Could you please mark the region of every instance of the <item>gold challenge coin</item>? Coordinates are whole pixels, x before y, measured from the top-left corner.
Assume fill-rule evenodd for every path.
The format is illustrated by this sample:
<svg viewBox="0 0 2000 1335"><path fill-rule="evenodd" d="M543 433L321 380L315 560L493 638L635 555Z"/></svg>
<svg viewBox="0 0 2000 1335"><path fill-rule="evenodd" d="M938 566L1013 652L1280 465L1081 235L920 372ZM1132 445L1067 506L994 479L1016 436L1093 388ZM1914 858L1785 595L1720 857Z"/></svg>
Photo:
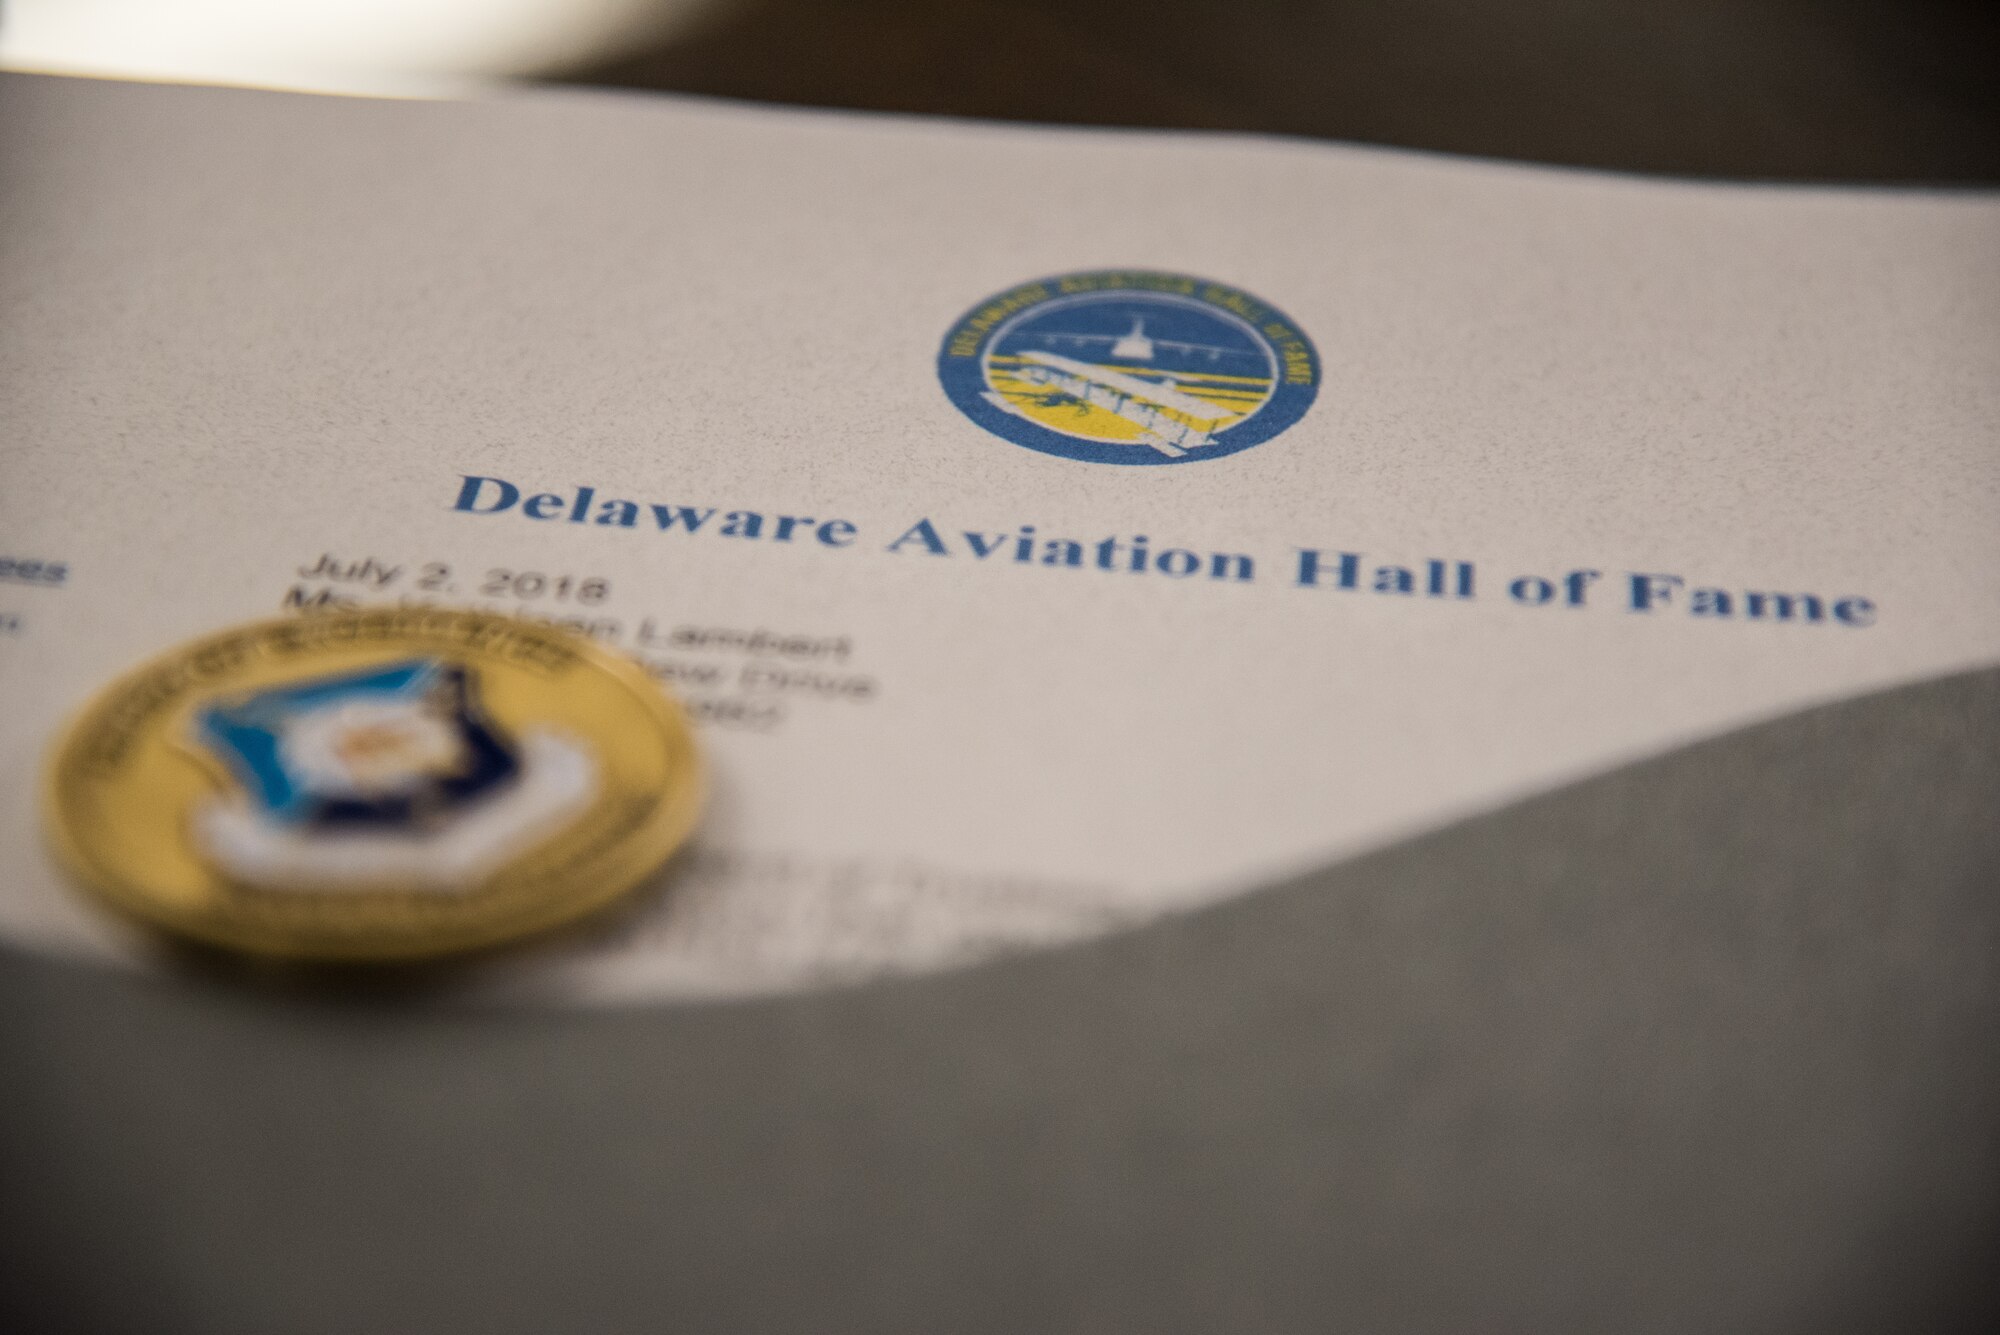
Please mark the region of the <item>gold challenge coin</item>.
<svg viewBox="0 0 2000 1335"><path fill-rule="evenodd" d="M702 770L686 717L640 668L573 634L511 617L429 608L343 612L251 624L185 645L118 680L90 703L57 743L47 775L46 808L53 846L72 873L114 906L154 926L219 947L291 959L364 962L429 958L512 940L581 916L617 898L658 868L690 832L701 802Z"/></svg>

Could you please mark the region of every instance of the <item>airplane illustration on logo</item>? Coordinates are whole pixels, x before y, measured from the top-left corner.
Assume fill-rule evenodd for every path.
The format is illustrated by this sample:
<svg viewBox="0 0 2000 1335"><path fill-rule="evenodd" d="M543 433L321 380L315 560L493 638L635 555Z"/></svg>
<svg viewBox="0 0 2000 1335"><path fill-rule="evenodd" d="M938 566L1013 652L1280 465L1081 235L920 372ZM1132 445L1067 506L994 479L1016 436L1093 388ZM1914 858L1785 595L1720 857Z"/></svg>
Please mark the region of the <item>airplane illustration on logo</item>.
<svg viewBox="0 0 2000 1335"><path fill-rule="evenodd" d="M1060 392L1081 405L1094 405L1129 421L1140 429L1140 441L1171 458L1180 458L1190 451L1213 443L1215 433L1238 412L1182 392L1172 377L1155 383L1106 367L1078 361L1055 353L1032 351L1022 354L1021 380ZM1002 396L990 391L986 397L1007 412L1019 411Z"/></svg>
<svg viewBox="0 0 2000 1335"><path fill-rule="evenodd" d="M1246 357L1261 360L1263 355L1254 349L1234 348L1169 339L1155 339L1144 332L1144 318L1134 317L1130 331L1122 335L1054 332L1037 333L1032 335L1052 347L1066 345L1080 348L1097 343L1110 343L1110 356L1117 360L1151 362L1161 349L1187 356L1205 356L1209 362L1218 362L1223 356Z"/></svg>

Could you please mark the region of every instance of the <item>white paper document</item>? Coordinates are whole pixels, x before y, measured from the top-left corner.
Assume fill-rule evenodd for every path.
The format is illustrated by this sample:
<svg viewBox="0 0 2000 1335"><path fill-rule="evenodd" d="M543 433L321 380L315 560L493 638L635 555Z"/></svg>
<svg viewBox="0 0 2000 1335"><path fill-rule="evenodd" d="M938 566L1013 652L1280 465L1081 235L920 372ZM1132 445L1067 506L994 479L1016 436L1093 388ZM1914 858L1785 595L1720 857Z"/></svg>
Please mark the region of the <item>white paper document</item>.
<svg viewBox="0 0 2000 1335"><path fill-rule="evenodd" d="M0 91L0 937L53 952L147 964L153 948L66 885L42 845L39 772L60 723L115 674L189 637L252 618L350 605L437 602L564 622L640 660L689 705L713 768L713 797L693 847L625 910L472 972L469 994L579 1001L731 995L937 967L1079 938L1218 900L1693 741L1817 703L2000 660L2000 201L1989 195L1679 183L1250 137L1010 128L616 95L534 92L460 104L368 100L11 77Z"/></svg>

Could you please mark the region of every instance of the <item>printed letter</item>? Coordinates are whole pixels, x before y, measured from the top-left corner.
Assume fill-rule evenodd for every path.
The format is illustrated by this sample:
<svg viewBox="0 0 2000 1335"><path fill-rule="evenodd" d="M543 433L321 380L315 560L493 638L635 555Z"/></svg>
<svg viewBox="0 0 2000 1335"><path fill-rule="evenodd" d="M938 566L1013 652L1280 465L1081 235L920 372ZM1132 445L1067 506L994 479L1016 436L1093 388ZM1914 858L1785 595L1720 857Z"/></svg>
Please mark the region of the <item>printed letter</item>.
<svg viewBox="0 0 2000 1335"><path fill-rule="evenodd" d="M1690 597L1690 614L1728 618L1732 613L1732 601L1729 593L1721 589L1700 587L1693 590Z"/></svg>
<svg viewBox="0 0 2000 1335"><path fill-rule="evenodd" d="M1555 586L1545 578L1534 576L1522 576L1509 585L1509 595L1518 602L1532 606L1545 605L1555 594Z"/></svg>
<svg viewBox="0 0 2000 1335"><path fill-rule="evenodd" d="M948 549L928 519L924 518L888 546L887 551L894 553L910 542L920 543L929 554L940 555L949 555Z"/></svg>
<svg viewBox="0 0 2000 1335"><path fill-rule="evenodd" d="M1301 587L1317 587L1320 583L1320 577L1325 564L1322 553L1314 549L1299 549L1299 564L1296 584ZM1360 554L1342 551L1338 554L1337 587L1350 590L1357 588Z"/></svg>
<svg viewBox="0 0 2000 1335"><path fill-rule="evenodd" d="M615 525L629 527L635 526L638 513L638 504L626 500L608 499L600 503L600 512L595 522L600 525Z"/></svg>
<svg viewBox="0 0 2000 1335"><path fill-rule="evenodd" d="M1670 600L1672 590L1683 585L1684 581L1679 576L1642 573L1629 573L1630 587L1630 611L1646 612L1651 610L1656 602L1664 604Z"/></svg>
<svg viewBox="0 0 2000 1335"><path fill-rule="evenodd" d="M1380 593L1410 594L1414 592L1415 580L1413 572L1403 567L1391 565L1376 568L1372 591Z"/></svg>
<svg viewBox="0 0 2000 1335"><path fill-rule="evenodd" d="M1005 542L1011 535L1006 534L988 535L965 530L963 534L974 555L982 560Z"/></svg>
<svg viewBox="0 0 2000 1335"><path fill-rule="evenodd" d="M503 479L463 474L463 484L453 508L464 512L488 514L501 512L511 507L518 501L520 493L517 487ZM492 505L482 508L478 504L479 495L487 483L491 483L499 490L496 499Z"/></svg>
<svg viewBox="0 0 2000 1335"><path fill-rule="evenodd" d="M1210 579L1233 579L1245 582L1252 581L1254 577L1254 563L1250 555L1231 553L1212 553L1210 561Z"/></svg>
<svg viewBox="0 0 2000 1335"><path fill-rule="evenodd" d="M1817 622L1823 619L1823 606L1821 600L1813 594L1795 595L1749 591L1745 595L1746 616L1753 619L1764 617L1768 605L1774 619L1782 621L1791 620L1799 607L1803 606L1806 621Z"/></svg>
<svg viewBox="0 0 2000 1335"><path fill-rule="evenodd" d="M1067 565L1079 568L1083 562L1083 550L1081 544L1072 540L1060 540L1052 539L1046 541L1042 563L1046 565Z"/></svg>

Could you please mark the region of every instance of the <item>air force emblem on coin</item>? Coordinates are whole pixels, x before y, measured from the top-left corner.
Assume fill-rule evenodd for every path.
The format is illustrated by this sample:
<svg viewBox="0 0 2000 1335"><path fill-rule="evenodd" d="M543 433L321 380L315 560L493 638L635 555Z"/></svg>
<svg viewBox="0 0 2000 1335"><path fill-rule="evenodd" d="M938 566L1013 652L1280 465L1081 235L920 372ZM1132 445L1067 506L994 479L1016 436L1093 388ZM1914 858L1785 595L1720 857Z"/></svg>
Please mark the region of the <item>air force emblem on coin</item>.
<svg viewBox="0 0 2000 1335"><path fill-rule="evenodd" d="M1226 285L1177 274L1146 271L1095 271L1039 280L997 295L969 311L949 332L939 355L939 376L952 402L979 426L1017 445L1084 462L1149 465L1181 463L1233 454L1272 438L1302 418L1317 393L1320 366L1311 342L1290 318L1260 299Z"/></svg>
<svg viewBox="0 0 2000 1335"><path fill-rule="evenodd" d="M427 657L301 682L206 709L197 715L197 737L239 780L243 800L216 799L195 811L194 833L212 858L236 878L276 888L336 887L392 878L442 892L457 891L519 850L558 830L587 805L595 789L596 765L584 746L547 729L531 729L516 743L502 735L478 707L473 669Z"/></svg>

